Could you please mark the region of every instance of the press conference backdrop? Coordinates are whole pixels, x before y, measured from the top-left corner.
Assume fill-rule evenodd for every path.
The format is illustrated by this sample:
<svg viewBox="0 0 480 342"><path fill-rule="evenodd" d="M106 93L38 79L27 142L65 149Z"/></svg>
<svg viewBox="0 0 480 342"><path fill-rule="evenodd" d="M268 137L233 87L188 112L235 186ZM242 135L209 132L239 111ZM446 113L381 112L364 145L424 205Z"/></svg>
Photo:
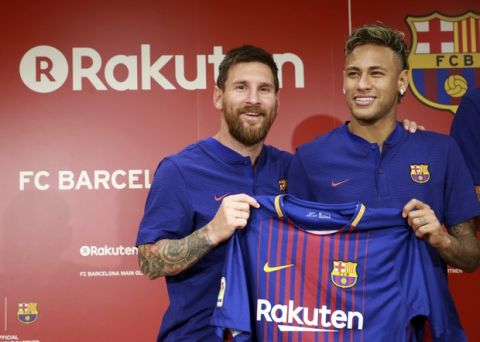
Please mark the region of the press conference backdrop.
<svg viewBox="0 0 480 342"><path fill-rule="evenodd" d="M342 97L343 43L352 27L379 21L403 30L411 47L411 87L399 109L399 118L408 118L424 125L430 130L447 133L459 100L464 93L480 85L480 33L479 24L480 4L477 0L437 1L294 1L153 1L137 0L113 1L19 1L0 2L0 29L2 33L0 100L0 278L0 341L153 341L168 302L164 279L149 281L139 272L134 241L153 174L159 160L189 144L215 133L219 126L220 113L212 106L212 94L219 63L227 49L246 43L259 45L273 53L280 69L280 112L266 142L288 151L345 121L349 115ZM475 322L480 305L480 273L467 274L457 269L449 269L450 284L464 325L471 340L480 340L480 326Z"/></svg>

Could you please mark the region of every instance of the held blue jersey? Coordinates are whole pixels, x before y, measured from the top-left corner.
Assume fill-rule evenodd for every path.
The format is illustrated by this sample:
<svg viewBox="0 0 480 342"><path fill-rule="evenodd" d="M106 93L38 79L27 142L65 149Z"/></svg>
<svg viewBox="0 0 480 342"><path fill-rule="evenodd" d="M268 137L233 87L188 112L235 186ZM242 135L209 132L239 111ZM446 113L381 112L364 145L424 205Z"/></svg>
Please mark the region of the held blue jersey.
<svg viewBox="0 0 480 342"><path fill-rule="evenodd" d="M211 322L220 338L226 329L231 330L235 341L410 341L417 339L410 320L423 317L428 318L434 341L465 341L466 337L460 324L446 282L427 278L436 275L428 269L433 267L424 241L416 238L401 216L400 210L388 208L367 208L359 202L329 205L300 200L290 195L256 197L262 207L252 211L250 222L246 228L235 233L229 242L217 304Z"/></svg>

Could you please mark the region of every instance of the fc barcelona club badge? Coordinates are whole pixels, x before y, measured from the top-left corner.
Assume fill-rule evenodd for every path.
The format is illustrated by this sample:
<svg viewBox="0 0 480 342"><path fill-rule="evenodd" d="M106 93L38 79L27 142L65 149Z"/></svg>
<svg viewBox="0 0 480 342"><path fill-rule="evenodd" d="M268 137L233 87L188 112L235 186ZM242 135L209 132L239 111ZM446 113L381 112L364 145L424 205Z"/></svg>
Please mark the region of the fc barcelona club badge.
<svg viewBox="0 0 480 342"><path fill-rule="evenodd" d="M409 74L410 86L415 97L425 104L436 109L447 110L455 113L463 95L480 86L480 15L472 12L468 12L461 16L450 17L435 12L427 16L419 17L410 16L405 19L410 29L412 43L409 58L410 69Z"/></svg>
<svg viewBox="0 0 480 342"><path fill-rule="evenodd" d="M18 303L18 306L17 317L20 322L24 324L29 324L33 323L37 320L38 316L38 312L37 307L38 303Z"/></svg>
<svg viewBox="0 0 480 342"><path fill-rule="evenodd" d="M415 164L416 165L410 165L410 174L411 178L414 182L422 184L428 182L430 179L430 174L429 170L428 165L420 164L419 165Z"/></svg>
<svg viewBox="0 0 480 342"><path fill-rule="evenodd" d="M332 269L331 274L331 279L334 285L341 288L349 288L353 287L356 283L359 275L356 273L357 263L353 262L341 261L333 261Z"/></svg>

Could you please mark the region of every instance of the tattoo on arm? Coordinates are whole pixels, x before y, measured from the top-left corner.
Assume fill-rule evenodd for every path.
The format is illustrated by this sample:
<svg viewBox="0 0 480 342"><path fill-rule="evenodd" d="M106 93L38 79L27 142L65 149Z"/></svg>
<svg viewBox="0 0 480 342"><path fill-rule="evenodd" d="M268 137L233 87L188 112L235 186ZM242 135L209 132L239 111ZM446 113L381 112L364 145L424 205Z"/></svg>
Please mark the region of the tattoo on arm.
<svg viewBox="0 0 480 342"><path fill-rule="evenodd" d="M169 239L160 240L154 244L147 244L139 246L138 256L140 267L143 273L151 279L154 279L160 276L168 276L177 274L189 268L199 260L214 247L207 235L205 229L199 229L183 239L175 240L167 240Z"/></svg>
<svg viewBox="0 0 480 342"><path fill-rule="evenodd" d="M475 270L479 266L480 254L480 240L476 237L474 221L473 219L453 226L448 229L452 242L449 248L440 252L445 261L451 265L465 270L470 272Z"/></svg>
<svg viewBox="0 0 480 342"><path fill-rule="evenodd" d="M449 228L449 233L456 238L457 238L461 237L463 232L464 232L466 227L465 223L460 223Z"/></svg>

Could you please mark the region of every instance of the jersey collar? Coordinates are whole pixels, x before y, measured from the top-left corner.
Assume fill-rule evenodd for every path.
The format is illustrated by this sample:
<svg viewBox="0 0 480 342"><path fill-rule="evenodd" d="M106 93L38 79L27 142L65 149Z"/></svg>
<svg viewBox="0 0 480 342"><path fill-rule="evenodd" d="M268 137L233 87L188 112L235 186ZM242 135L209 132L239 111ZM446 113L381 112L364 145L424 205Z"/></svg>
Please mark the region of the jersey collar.
<svg viewBox="0 0 480 342"><path fill-rule="evenodd" d="M229 164L238 164L251 165L251 161L249 157L245 157L241 155L235 151L226 146L222 144L217 140L212 137L208 137L199 143L204 146L208 151L212 153L217 157Z"/></svg>
<svg viewBox="0 0 480 342"><path fill-rule="evenodd" d="M401 141L404 136L410 133L405 130L400 122L397 122L395 128L384 143L384 146L388 146L391 147L395 145ZM357 143L361 141L371 146L371 143L360 137L354 134L349 131L348 126L349 120L343 124L339 129L350 138L352 142Z"/></svg>

